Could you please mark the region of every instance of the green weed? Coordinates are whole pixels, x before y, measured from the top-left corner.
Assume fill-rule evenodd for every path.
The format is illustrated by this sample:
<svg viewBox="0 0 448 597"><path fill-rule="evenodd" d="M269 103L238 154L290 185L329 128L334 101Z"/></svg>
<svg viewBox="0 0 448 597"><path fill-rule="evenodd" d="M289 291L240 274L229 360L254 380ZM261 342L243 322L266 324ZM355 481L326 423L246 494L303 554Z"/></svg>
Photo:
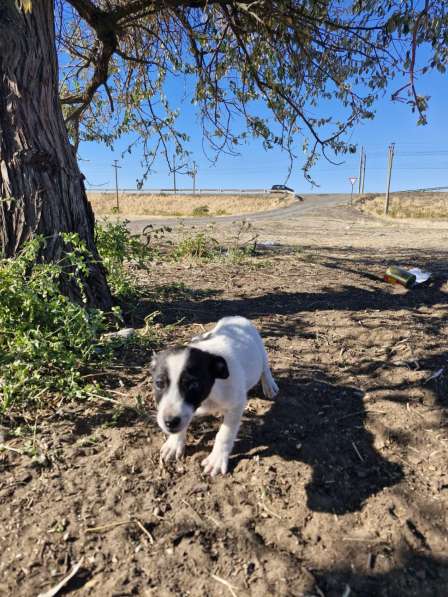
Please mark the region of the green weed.
<svg viewBox="0 0 448 597"><path fill-rule="evenodd" d="M212 261L221 260L228 261L233 264L241 264L249 258L255 255L258 236L250 223L243 220L237 224L236 230L229 243L225 246L221 245L214 236L215 226L212 224L197 232L192 233L192 229L186 228L181 228L180 239L174 245L174 247L169 254L169 258L178 261L185 259L190 259L204 261Z"/></svg>
<svg viewBox="0 0 448 597"><path fill-rule="evenodd" d="M132 235L127 226L128 221L118 222L111 222L106 220L103 224L97 224L95 229L96 245L106 270L108 282L115 297L120 300L126 300L138 294L138 290L134 278L131 274L129 266L143 270L147 269L152 260L159 254L156 248L150 244L154 238L158 239L164 234L164 229L154 229L148 226L142 235Z"/></svg>
<svg viewBox="0 0 448 597"><path fill-rule="evenodd" d="M90 309L69 300L61 291L61 277L69 275L77 281L82 295L81 277L86 273L86 247L73 235L63 235L70 248L60 263L39 263L39 255L45 240L37 237L25 245L21 253L15 259L0 259L0 413L5 413L14 403L22 401L33 404L49 393L67 397L78 397L90 390L82 381L81 370L89 362L96 359L100 333L106 328L106 314L97 309Z"/></svg>
<svg viewBox="0 0 448 597"><path fill-rule="evenodd" d="M126 350L152 348L160 341L158 329L154 321L158 311L146 317L144 329L130 340L108 341L102 334L122 321L120 309L116 307L109 313L87 307L83 284L88 272L88 262L91 257L85 245L76 234L64 234L65 251L63 259L57 263L44 263L39 259L46 240L38 237L26 244L15 259L0 259L0 417L14 407L32 407L46 403L50 396L59 400L85 397L100 392L97 383L87 383L86 371L106 365L126 343ZM171 229L147 227L141 235L132 235L124 223L106 223L96 227L97 246L106 269L107 278L114 295L122 301L138 293L133 269L147 269L158 254L155 244ZM62 283L69 276L79 288L80 303L73 302L62 293Z"/></svg>
<svg viewBox="0 0 448 597"><path fill-rule="evenodd" d="M207 231L201 231L191 235L187 235L183 236L171 252L170 256L173 260L178 261L188 258L206 261L215 259L222 254L222 250L217 240L213 237L209 235Z"/></svg>

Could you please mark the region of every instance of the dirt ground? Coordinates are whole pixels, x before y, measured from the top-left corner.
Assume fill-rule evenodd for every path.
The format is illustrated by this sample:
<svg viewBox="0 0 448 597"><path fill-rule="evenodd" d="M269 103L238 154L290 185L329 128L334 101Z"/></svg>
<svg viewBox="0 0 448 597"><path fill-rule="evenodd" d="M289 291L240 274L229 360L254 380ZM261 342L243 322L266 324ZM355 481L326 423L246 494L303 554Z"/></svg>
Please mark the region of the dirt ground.
<svg viewBox="0 0 448 597"><path fill-rule="evenodd" d="M150 288L130 321L137 325L143 315L159 310L158 321L165 326L166 344L185 341L224 315L239 314L251 318L262 332L281 393L272 402L263 398L259 387L252 390L228 476L210 479L201 475L200 461L210 449L219 423L211 418L193 424L184 461L160 468L158 452L164 440L154 421L146 370L151 354L127 350L117 367L114 400L65 405L21 435L5 428L3 441L14 450L0 452L0 595L34 595L54 587L81 561L78 572L59 594L106 596L198 596L435 597L448 595L448 476L447 467L448 417L447 333L448 329L448 224L392 223L361 214L347 207L313 212L293 221L257 223L261 241L277 241L281 244L259 249L259 254L248 263L156 263L146 282ZM435 276L430 286L408 290L381 281L387 265L427 267ZM229 240L234 232L230 224L216 232Z"/></svg>

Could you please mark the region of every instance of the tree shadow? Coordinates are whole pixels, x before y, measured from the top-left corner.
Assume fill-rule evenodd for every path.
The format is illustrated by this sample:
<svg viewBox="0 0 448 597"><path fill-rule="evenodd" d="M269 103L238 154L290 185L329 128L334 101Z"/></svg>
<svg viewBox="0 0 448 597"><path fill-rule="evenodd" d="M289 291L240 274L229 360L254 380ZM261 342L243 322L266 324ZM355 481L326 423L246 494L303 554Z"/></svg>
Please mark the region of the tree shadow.
<svg viewBox="0 0 448 597"><path fill-rule="evenodd" d="M446 597L448 584L448 559L434 557L430 555L408 550L399 556L403 564L383 573L375 573L375 563L382 558L388 559L390 546L383 544L372 546L370 560L371 572L365 574L353 572L350 566L342 567L329 570L312 570L320 591L327 597L339 597L347 592L347 587L350 587L350 595L366 597Z"/></svg>
<svg viewBox="0 0 448 597"><path fill-rule="evenodd" d="M127 324L136 327L143 325L147 316L157 311L162 315L158 318L162 323L167 324L173 323L186 316L188 320L191 319L191 313L195 314L194 306L209 298L222 294L222 290L216 289L194 289L181 282L173 282L150 287L144 286L141 290L143 295L137 302L127 304L122 306L123 315Z"/></svg>
<svg viewBox="0 0 448 597"><path fill-rule="evenodd" d="M332 248L301 247L302 253L297 253L297 246L279 245L280 246L257 248L257 255L280 255L297 254L297 263L309 257L319 265L329 270L328 279L332 278L331 270L342 272L347 283L334 288L330 285L315 292L267 292L261 296L221 299L224 290L215 288L201 289L192 288L181 282L176 282L142 287L143 295L135 305L125 310L126 321L135 327L142 324L147 315L160 310L158 321L165 324L171 324L181 319L200 324L211 323L224 316L241 315L251 318L275 315L291 315L322 310L351 311L355 313L366 310L385 310L396 311L404 309L413 311L421 307L447 302L448 293L443 287L447 277L448 252L444 251L435 251L392 249L379 250L372 256L372 249L355 249L351 247L338 247L336 256ZM435 274L430 283L401 292L394 292L392 286L384 282L382 277L388 265L410 266L409 264L427 269Z"/></svg>
<svg viewBox="0 0 448 597"><path fill-rule="evenodd" d="M338 288L324 288L317 292L268 292L262 296L242 297L221 300L213 297L221 291L210 290L209 294L194 300L190 298L174 298L169 304L149 300L142 303L142 317L153 310L159 309L164 313L163 318L164 323L170 323L181 318L197 323L204 324L211 323L224 316L239 315L251 318L279 315L283 316L323 310L349 312L358 312L368 310L385 310L390 311L413 310L423 306L431 306L448 301L448 293L442 288L445 280L439 277L428 287L415 288L403 293L393 293L388 285L365 288L348 284Z"/></svg>
<svg viewBox="0 0 448 597"><path fill-rule="evenodd" d="M441 418L445 425L448 420L448 351L429 352L424 356L419 356L408 361L401 361L396 364L387 362L387 367L402 367L405 363L410 369L428 372L428 377L423 380L405 380L395 384L373 383L369 386L369 392L389 392L381 399L404 405L410 402L416 401L429 407L434 407L440 411ZM361 376L370 373L381 366L385 366L385 362L379 363L357 365L356 370L349 368L347 373L356 373ZM414 388L423 388L429 391L431 398L424 399L423 396L410 396L408 391ZM429 325L436 330L433 335L441 333L440 329L444 322L443 317Z"/></svg>
<svg viewBox="0 0 448 597"><path fill-rule="evenodd" d="M307 505L313 511L343 514L360 510L366 499L385 488L398 484L403 478L402 466L386 460L373 447L373 436L364 428L366 413L362 400L362 392L352 387L334 385L321 375L322 380L291 376L278 379L281 390L279 397L272 402L272 407L262 420L250 416L245 437L243 425L242 440L236 445L236 461L247 458L247 452L260 445L259 455L263 457L278 455L283 459L306 463L312 467L312 478L306 487Z"/></svg>

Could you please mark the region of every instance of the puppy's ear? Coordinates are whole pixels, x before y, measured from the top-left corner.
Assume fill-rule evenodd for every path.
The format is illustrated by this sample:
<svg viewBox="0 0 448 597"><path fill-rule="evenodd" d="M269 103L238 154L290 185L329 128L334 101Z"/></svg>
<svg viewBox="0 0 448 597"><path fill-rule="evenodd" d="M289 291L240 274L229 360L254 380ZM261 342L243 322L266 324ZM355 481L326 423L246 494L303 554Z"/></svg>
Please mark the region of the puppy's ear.
<svg viewBox="0 0 448 597"><path fill-rule="evenodd" d="M226 379L229 377L229 373L226 361L223 357L215 355L211 355L211 371L212 375L216 378L222 379Z"/></svg>

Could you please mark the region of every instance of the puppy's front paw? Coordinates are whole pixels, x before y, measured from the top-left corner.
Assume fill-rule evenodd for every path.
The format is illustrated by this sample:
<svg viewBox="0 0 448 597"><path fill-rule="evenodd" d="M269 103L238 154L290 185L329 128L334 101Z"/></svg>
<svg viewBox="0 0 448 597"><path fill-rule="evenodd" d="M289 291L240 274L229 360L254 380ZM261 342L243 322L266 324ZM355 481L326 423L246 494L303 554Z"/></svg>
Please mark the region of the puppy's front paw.
<svg viewBox="0 0 448 597"><path fill-rule="evenodd" d="M223 475L227 474L229 454L221 448L213 448L213 449L209 456L202 461L202 465L206 474L209 474L213 477L220 473Z"/></svg>
<svg viewBox="0 0 448 597"><path fill-rule="evenodd" d="M185 445L185 439L177 434L174 434L169 436L167 440L163 445L160 451L160 456L162 461L167 461L174 458L177 459L181 458L184 451Z"/></svg>

